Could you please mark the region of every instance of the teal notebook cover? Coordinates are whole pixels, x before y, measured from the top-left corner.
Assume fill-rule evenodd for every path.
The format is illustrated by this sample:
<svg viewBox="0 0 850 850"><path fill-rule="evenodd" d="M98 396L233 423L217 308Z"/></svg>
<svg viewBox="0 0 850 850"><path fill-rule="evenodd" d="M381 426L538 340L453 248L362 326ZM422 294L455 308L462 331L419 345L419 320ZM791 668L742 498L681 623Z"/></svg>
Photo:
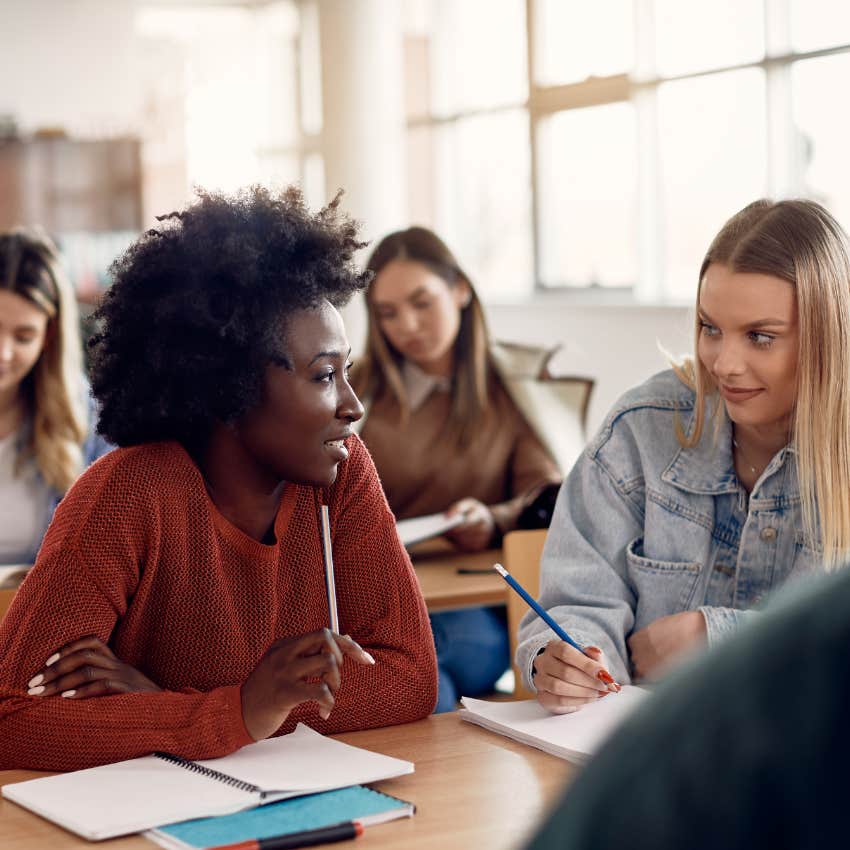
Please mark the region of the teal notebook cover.
<svg viewBox="0 0 850 850"><path fill-rule="evenodd" d="M412 815L414 807L409 803L364 786L351 786L341 789L288 799L229 815L190 820L158 828L155 832L182 842L189 847L204 848L254 839L267 838L324 827L351 820L358 820L367 824Z"/></svg>

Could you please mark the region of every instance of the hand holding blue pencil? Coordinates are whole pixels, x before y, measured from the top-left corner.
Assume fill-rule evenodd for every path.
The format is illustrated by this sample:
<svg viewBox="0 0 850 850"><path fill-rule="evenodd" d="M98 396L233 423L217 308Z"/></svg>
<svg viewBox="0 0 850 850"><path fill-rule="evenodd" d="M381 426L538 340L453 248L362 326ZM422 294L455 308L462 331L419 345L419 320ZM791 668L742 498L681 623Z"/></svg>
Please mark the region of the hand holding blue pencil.
<svg viewBox="0 0 850 850"><path fill-rule="evenodd" d="M557 637L587 656L585 649L577 643L519 583L501 564L495 563L493 567L504 579L511 588L516 591L536 614L550 627ZM605 669L596 675L611 691L619 691L620 687Z"/></svg>

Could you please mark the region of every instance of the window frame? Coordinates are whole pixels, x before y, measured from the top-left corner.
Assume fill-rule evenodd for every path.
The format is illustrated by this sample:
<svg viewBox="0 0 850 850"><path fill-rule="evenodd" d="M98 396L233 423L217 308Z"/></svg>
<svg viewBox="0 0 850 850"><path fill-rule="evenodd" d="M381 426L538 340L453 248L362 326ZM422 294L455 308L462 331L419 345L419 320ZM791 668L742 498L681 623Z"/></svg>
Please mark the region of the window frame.
<svg viewBox="0 0 850 850"><path fill-rule="evenodd" d="M634 69L630 72L563 84L539 84L535 78L537 50L537 0L525 0L528 97L524 103L513 102L494 107L460 110L448 115L419 114L407 117L407 130L438 127L471 117L523 109L528 115L530 155L530 223L534 283L532 297L588 304L619 304L640 303L681 306L684 299L670 292L664 281L662 215L659 205L661 171L659 153L657 98L659 88L666 83L705 77L746 69L759 69L764 72L767 121L767 193L772 197L786 197L800 192L801 178L787 131L792 116L791 69L796 62L850 53L850 42L802 52L791 48L790 25L791 0L762 0L766 55L757 60L714 67L680 74L664 75L655 72L653 46L653 0L633 0L636 44ZM542 242L539 143L541 123L559 112L627 101L634 106L638 129L637 157L638 277L631 286L611 287L542 281Z"/></svg>

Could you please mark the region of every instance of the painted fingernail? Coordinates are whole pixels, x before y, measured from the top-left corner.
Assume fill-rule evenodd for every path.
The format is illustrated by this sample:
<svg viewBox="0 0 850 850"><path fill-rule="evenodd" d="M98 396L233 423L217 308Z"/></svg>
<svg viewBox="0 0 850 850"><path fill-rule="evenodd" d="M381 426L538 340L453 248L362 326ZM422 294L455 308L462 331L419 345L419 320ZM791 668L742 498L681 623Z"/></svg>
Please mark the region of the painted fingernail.
<svg viewBox="0 0 850 850"><path fill-rule="evenodd" d="M28 693L30 695L35 696L39 695L45 691L45 687L41 685L29 688Z"/></svg>
<svg viewBox="0 0 850 850"><path fill-rule="evenodd" d="M598 693L597 698L600 699L608 695L609 695L610 692L606 690Z"/></svg>
<svg viewBox="0 0 850 850"><path fill-rule="evenodd" d="M613 677L606 670L602 670L597 673L597 678L601 681L607 685L615 684Z"/></svg>
<svg viewBox="0 0 850 850"><path fill-rule="evenodd" d="M74 689L70 689L72 690L68 690L61 693L61 696L66 698L74 696L76 694L76 690Z"/></svg>
<svg viewBox="0 0 850 850"><path fill-rule="evenodd" d="M45 663L45 666L50 666L60 659L60 654L57 652L50 656Z"/></svg>
<svg viewBox="0 0 850 850"><path fill-rule="evenodd" d="M33 688L37 686L43 682L44 678L43 674L39 674L34 677L28 682L28 688Z"/></svg>
<svg viewBox="0 0 850 850"><path fill-rule="evenodd" d="M366 658L369 662L370 664L374 665L376 662L374 657L369 653L364 650L363 653Z"/></svg>

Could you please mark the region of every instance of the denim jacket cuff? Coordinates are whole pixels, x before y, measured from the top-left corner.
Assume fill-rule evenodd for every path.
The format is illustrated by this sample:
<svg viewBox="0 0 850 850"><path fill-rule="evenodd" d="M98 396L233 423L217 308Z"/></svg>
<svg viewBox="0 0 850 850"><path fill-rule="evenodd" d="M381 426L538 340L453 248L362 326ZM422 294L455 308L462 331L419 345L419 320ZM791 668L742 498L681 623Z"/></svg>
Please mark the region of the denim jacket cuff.
<svg viewBox="0 0 850 850"><path fill-rule="evenodd" d="M701 606L698 610L702 613L706 621L707 643L710 648L716 646L736 631L741 626L747 612L726 607L706 606Z"/></svg>

